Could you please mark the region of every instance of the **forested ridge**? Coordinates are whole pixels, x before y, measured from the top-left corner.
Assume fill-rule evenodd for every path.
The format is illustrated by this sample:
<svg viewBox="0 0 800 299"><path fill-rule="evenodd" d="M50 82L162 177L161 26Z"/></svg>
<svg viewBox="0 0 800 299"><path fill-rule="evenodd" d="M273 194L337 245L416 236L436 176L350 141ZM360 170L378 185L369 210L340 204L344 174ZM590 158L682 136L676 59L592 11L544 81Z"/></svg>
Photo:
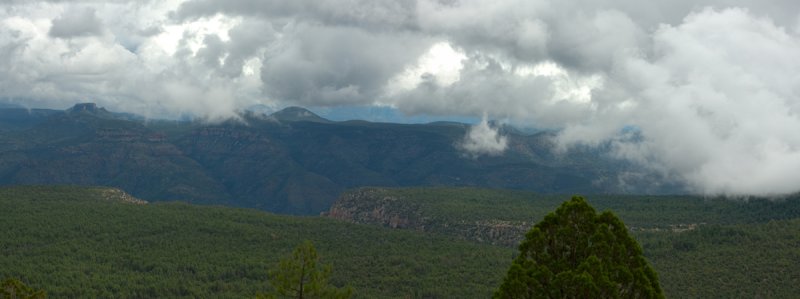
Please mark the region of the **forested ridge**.
<svg viewBox="0 0 800 299"><path fill-rule="evenodd" d="M455 123L408 124L375 123L360 121L333 122L325 120L302 108L288 108L270 115L244 112L237 118L218 122L145 120L108 111L91 103L83 103L65 111L34 109L0 109L0 185L99 185L121 188L134 195L151 201L174 200L260 209L283 214L317 215L328 209L338 194L347 189L364 186L473 186L530 190L540 192L661 192L680 189L675 187L651 190L648 180L627 183L628 187L620 188L616 178L616 173L636 171L632 165L607 157L601 150L576 149L563 156L553 152L553 134L548 132L522 133L511 127L502 129L510 138L510 145L505 155L471 158L458 147L470 125Z"/></svg>
<svg viewBox="0 0 800 299"><path fill-rule="evenodd" d="M355 298L451 297L486 298L496 289L517 253L513 246L491 245L463 238L455 230L428 231L393 229L371 224L352 224L323 217L281 216L255 210L173 203L138 203L110 193L104 188L62 187L15 187L0 189L0 278L13 277L38 290L45 290L50 297L209 297L232 298L250 297L269 289L267 279L270 268L305 240L313 242L325 263L330 263L334 270L331 281L336 286L352 285ZM619 216L642 247L645 258L651 263L668 298L794 298L800 290L800 227L796 200L735 202L672 197L612 197L586 197L598 211L609 209ZM529 209L510 216L529 214L531 226L569 197L541 197L531 193L472 189L404 189L409 202L438 199L437 205L444 208L427 210L423 204L418 212L441 221L450 221L458 215L475 215L465 221L502 215L482 204L487 200L500 197L496 205L501 210ZM674 226L694 219L695 226ZM441 197L443 192L454 196Z"/></svg>
<svg viewBox="0 0 800 299"><path fill-rule="evenodd" d="M794 298L800 291L800 268L793 266L800 263L800 198L793 196L785 198L738 198L683 196L587 195L586 200L599 211L608 210L619 216L643 248L645 257L652 263L668 298ZM352 222L457 236L462 239L514 248L530 228L565 201L570 196L538 194L522 191L434 187L430 188L361 188L345 192L333 206L329 216Z"/></svg>
<svg viewBox="0 0 800 299"><path fill-rule="evenodd" d="M247 298L269 289L267 280L269 269L306 239L312 241L325 262L334 268L333 284L354 286L356 298L448 297L490 297L512 255L513 250L458 240L452 237L405 231L393 231L371 226L356 225L318 217L281 216L255 210L173 203L135 204L107 200L97 189L72 187L17 187L0 189L0 273L0 277L14 277L37 289L43 289L52 298L130 297L147 298Z"/></svg>

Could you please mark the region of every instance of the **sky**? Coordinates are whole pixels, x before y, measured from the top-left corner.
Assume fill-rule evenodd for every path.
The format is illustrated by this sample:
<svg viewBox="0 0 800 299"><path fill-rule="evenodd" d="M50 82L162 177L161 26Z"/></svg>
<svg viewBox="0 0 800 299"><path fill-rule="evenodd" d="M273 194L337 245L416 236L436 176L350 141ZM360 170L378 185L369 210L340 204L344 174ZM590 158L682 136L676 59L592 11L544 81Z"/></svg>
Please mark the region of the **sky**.
<svg viewBox="0 0 800 299"><path fill-rule="evenodd" d="M631 161L668 179L685 183L692 192L713 195L779 195L800 192L800 46L800 0L708 0L639 1L635 0L259 0L60 1L0 0L0 100L28 107L64 109L77 102L94 102L111 110L137 113L149 117L192 115L221 120L249 107L275 109L292 105L328 109L351 107L390 109L407 115L446 116L479 119L460 146L474 154L501 155L509 141L488 120L558 131L556 150L566 153L573 146L605 146L614 157Z"/></svg>

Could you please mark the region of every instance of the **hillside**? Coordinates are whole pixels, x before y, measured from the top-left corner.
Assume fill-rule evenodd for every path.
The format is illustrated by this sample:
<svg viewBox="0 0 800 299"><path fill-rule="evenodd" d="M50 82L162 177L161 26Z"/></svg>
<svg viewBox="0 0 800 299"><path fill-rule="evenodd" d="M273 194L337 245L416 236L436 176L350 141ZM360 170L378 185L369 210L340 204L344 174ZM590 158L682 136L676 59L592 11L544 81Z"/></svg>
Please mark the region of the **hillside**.
<svg viewBox="0 0 800 299"><path fill-rule="evenodd" d="M291 107L268 116L247 112L238 119L215 123L202 122L145 120L126 114L111 112L88 102L64 111L48 110L0 109L0 185L100 185L117 187L145 200L178 200L200 203L256 208L280 213L316 215L329 209L338 194L347 189L365 186L464 186L526 190L547 193L582 193L675 192L677 186L663 186L646 180L620 185L616 174L637 170L596 150L580 149L561 155L553 153L552 133L523 134L511 128L502 129L509 138L509 149L504 155L474 158L463 153L457 146L469 128L466 124L440 123L409 125L357 121L331 122L301 108Z"/></svg>
<svg viewBox="0 0 800 299"><path fill-rule="evenodd" d="M795 197L782 200L751 199L747 201L737 201L726 199L707 199L685 196L610 196L597 195L586 197L597 210L611 210L623 220L643 247L645 254L661 277L661 282L669 298L793 298L800 290L800 269L794 266L800 263L800 199ZM466 188L362 188L343 193L326 216L346 221L383 227L448 235L477 242L513 247L524 237L524 233L565 200L567 196L543 195L528 192Z"/></svg>
<svg viewBox="0 0 800 299"><path fill-rule="evenodd" d="M515 246L529 228L562 203L568 197L561 195L550 195L521 191L463 188L382 188L366 187L344 192L325 215L329 217L351 222L450 234L466 239L498 245ZM590 195L587 200L598 210L613 210L633 231L684 230L703 225L749 224L780 220L800 218L800 198L795 197L773 202L765 199L752 199L745 202L721 198L711 199L690 196Z"/></svg>
<svg viewBox="0 0 800 299"><path fill-rule="evenodd" d="M325 261L333 264L335 285L350 284L355 286L357 298L486 298L498 284L516 252L513 248L465 240L457 223L469 224L490 219L524 219L535 222L563 199L522 192L467 189L415 189L385 190L398 202L435 203L418 205L415 211L428 224L424 228L394 229L373 224L353 224L321 217L280 216L254 210L172 203L144 203L116 189L93 187L13 187L0 189L0 274L19 278L37 289L45 289L52 297L195 297L242 298L267 289L266 274L269 267L305 239L312 240ZM591 201L600 210L610 206L631 227L645 254L656 270L667 295L672 298L794 298L800 291L800 249L800 220L795 199L775 203L756 201L750 202L700 201L696 198L664 197L656 198L628 197L614 201L610 198ZM703 215L694 226L672 225ZM393 206L385 205L382 213L402 215ZM485 204L484 199L495 202L494 208Z"/></svg>
<svg viewBox="0 0 800 299"><path fill-rule="evenodd" d="M114 189L66 187L17 187L0 189L0 277L17 277L33 287L46 290L52 298L132 297L161 298L247 298L267 289L267 270L305 239L313 241L324 262L333 264L333 283L341 285L349 282L356 290L356 298L383 298L432 297L487 298L498 284L512 255L512 250L456 240L450 237L351 224L324 218L280 216L254 210L172 203L138 203Z"/></svg>

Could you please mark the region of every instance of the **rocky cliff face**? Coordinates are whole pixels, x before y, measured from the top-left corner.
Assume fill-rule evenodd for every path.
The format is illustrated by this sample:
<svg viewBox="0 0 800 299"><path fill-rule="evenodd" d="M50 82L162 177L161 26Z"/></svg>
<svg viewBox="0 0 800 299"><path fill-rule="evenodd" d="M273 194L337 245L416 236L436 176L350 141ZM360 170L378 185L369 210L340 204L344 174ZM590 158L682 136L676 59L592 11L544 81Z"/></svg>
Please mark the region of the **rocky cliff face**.
<svg viewBox="0 0 800 299"><path fill-rule="evenodd" d="M377 225L397 229L407 229L451 235L468 240L506 246L515 246L524 238L524 234L530 229L533 223L500 219L481 220L477 221L450 220L429 213L425 205L403 197L394 195L386 189L378 188L362 188L343 193L328 212L321 213L325 216L353 223Z"/></svg>
<svg viewBox="0 0 800 299"><path fill-rule="evenodd" d="M401 228L408 229L425 230L426 219L421 216L417 205L402 200L396 197L385 194L382 189L364 188L352 191L343 193L331 208L329 212L322 214L329 217L355 223L370 224L374 224L392 228Z"/></svg>

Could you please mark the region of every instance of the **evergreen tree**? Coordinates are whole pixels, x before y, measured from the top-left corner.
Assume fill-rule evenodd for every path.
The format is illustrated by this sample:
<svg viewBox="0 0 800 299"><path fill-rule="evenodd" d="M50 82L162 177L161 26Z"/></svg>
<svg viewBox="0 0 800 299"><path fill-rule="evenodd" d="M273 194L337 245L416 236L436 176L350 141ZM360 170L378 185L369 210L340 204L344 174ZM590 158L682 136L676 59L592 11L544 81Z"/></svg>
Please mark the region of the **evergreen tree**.
<svg viewBox="0 0 800 299"><path fill-rule="evenodd" d="M269 276L269 282L273 289L271 293L266 295L260 295L259 298L294 298L298 299L323 298L339 299L350 298L353 289L349 287L338 288L332 285L328 282L332 269L330 265L320 263L318 255L313 245L310 241L306 241L295 248L291 256L279 262L277 269L270 271Z"/></svg>
<svg viewBox="0 0 800 299"><path fill-rule="evenodd" d="M36 290L26 285L19 280L11 278L9 278L0 283L0 299L41 299L46 298L46 293L42 290Z"/></svg>
<svg viewBox="0 0 800 299"><path fill-rule="evenodd" d="M626 227L613 213L606 211L599 215L582 197L574 196L571 200L564 203L553 213L549 214L528 232L524 241L519 246L520 254L513 262L501 286L494 294L494 298L663 298L664 296L655 272L647 263L637 242L629 235Z"/></svg>

